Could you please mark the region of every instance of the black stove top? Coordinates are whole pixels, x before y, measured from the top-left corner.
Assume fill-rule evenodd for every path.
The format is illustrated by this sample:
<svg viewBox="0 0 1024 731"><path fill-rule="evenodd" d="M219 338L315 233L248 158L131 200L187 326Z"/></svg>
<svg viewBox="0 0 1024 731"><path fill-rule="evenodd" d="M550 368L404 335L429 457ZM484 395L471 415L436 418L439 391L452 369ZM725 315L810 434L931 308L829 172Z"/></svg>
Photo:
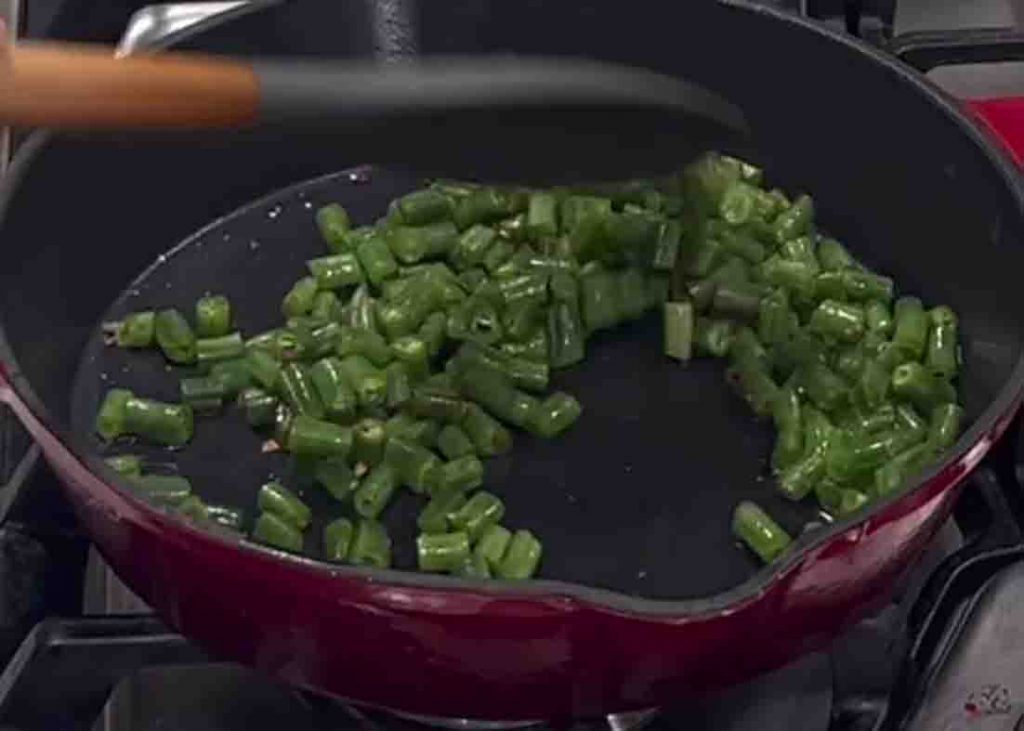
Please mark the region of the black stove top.
<svg viewBox="0 0 1024 731"><path fill-rule="evenodd" d="M0 729L218 731L267 728L414 731L425 724L378 710L359 708L290 688L240 666L213 661L185 639L165 629L99 560L79 533L52 476L11 416L0 411L0 668ZM934 728L967 728L984 719L986 729L1024 728L1024 688L1015 692L1010 679L1024 677L1024 652L1005 653L1006 637L1024 636L1024 571L1024 496L1016 473L1024 463L1019 416L989 462L999 479L984 470L971 479L951 519L892 602L822 651L715 697L681 701L671 708L574 722L571 729L587 730L846 731ZM27 17L30 35L115 41L129 13L141 4L130 0L102 4L51 0L28 0ZM895 0L773 0L773 4L803 9L831 22L885 35L893 28ZM452 720L450 727L469 728Z"/></svg>

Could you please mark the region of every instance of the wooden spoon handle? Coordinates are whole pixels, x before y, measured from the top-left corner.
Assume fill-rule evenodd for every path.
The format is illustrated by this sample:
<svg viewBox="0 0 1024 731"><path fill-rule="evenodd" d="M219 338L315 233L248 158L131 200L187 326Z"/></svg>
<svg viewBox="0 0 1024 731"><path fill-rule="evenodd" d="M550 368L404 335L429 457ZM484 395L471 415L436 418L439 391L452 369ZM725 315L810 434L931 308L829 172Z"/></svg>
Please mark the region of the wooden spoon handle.
<svg viewBox="0 0 1024 731"><path fill-rule="evenodd" d="M259 114L260 90L256 74L246 63L195 54L158 54L115 58L112 49L93 46L23 42L13 47L5 60L0 58L0 125L90 128L221 128L252 124Z"/></svg>

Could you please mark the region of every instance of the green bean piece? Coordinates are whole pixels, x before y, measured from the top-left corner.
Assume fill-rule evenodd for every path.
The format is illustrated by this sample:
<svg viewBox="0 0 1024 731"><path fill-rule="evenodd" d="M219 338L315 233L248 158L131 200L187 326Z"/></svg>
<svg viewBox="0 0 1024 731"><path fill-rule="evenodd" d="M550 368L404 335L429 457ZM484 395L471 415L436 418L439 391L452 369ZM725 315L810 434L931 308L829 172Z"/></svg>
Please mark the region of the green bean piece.
<svg viewBox="0 0 1024 731"><path fill-rule="evenodd" d="M553 194L537 192L530 195L526 221L526 226L531 236L538 238L546 236L555 236L559 233L558 220L558 200Z"/></svg>
<svg viewBox="0 0 1024 731"><path fill-rule="evenodd" d="M348 383L355 392L360 406L365 409L373 409L382 407L386 404L387 396L387 377L382 371L372 365L368 359L360 355L353 354L341 359L338 366L343 379Z"/></svg>
<svg viewBox="0 0 1024 731"><path fill-rule="evenodd" d="M672 272L679 257L680 244L682 236L682 226L678 221L670 219L662 223L659 231L657 243L651 263L651 268L659 271Z"/></svg>
<svg viewBox="0 0 1024 731"><path fill-rule="evenodd" d="M390 437L386 444L384 454L384 462L394 469L403 485L416 493L422 493L427 490L433 477L432 473L441 466L441 462L432 452L421 445L401 437Z"/></svg>
<svg viewBox="0 0 1024 731"><path fill-rule="evenodd" d="M552 368L564 368L580 362L585 358L585 333L578 306L574 303L566 302L557 302L548 309L546 334L548 359Z"/></svg>
<svg viewBox="0 0 1024 731"><path fill-rule="evenodd" d="M358 262L370 283L377 287L387 280L392 278L398 274L398 265L385 238L375 233L361 240L355 250Z"/></svg>
<svg viewBox="0 0 1024 731"><path fill-rule="evenodd" d="M385 425L385 433L389 439L399 437L428 448L436 445L439 429L437 423L429 419L417 419L407 414L400 413L388 419Z"/></svg>
<svg viewBox="0 0 1024 731"><path fill-rule="evenodd" d="M348 556L355 532L355 528L351 521L343 517L333 520L324 526L322 539L324 560L334 562L344 562Z"/></svg>
<svg viewBox="0 0 1024 731"><path fill-rule="evenodd" d="M713 238L705 235L700 237L687 248L684 269L687 275L699 278L705 278L711 273L721 260L726 251L718 238Z"/></svg>
<svg viewBox="0 0 1024 731"><path fill-rule="evenodd" d="M833 300L825 300L819 304L812 314L809 323L809 327L811 331L825 338L851 343L856 342L863 336L865 325L865 316L862 307Z"/></svg>
<svg viewBox="0 0 1024 731"><path fill-rule="evenodd" d="M725 229L719 233L722 249L726 253L738 257L751 264L757 264L765 260L767 254L765 246L751 234L746 231Z"/></svg>
<svg viewBox="0 0 1024 731"><path fill-rule="evenodd" d="M770 414L778 394L778 388L767 369L760 360L754 357L748 356L734 360L732 365L726 371L727 380L734 386L758 416L766 416Z"/></svg>
<svg viewBox="0 0 1024 731"><path fill-rule="evenodd" d="M578 400L565 392L555 392L545 399L535 410L532 418L529 423L529 428L531 432L543 438L553 438L566 430L578 419L582 412L582 407Z"/></svg>
<svg viewBox="0 0 1024 731"><path fill-rule="evenodd" d="M106 442L110 442L128 433L125 421L125 412L127 402L134 397L130 390L114 388L108 390L97 414L95 428L96 433Z"/></svg>
<svg viewBox="0 0 1024 731"><path fill-rule="evenodd" d="M845 406L848 400L848 394L849 388L843 379L822 363L813 363L799 368L796 374L797 380L801 388L815 405L827 413L833 413Z"/></svg>
<svg viewBox="0 0 1024 731"><path fill-rule="evenodd" d="M317 361L309 370L309 378L324 409L324 414L329 420L341 422L348 422L355 418L358 406L357 394L349 384L342 373L341 363L338 358L329 357Z"/></svg>
<svg viewBox="0 0 1024 731"><path fill-rule="evenodd" d="M349 464L347 457L338 456L319 459L316 463L313 473L314 478L332 497L340 502L347 500L356 490L359 486L359 482Z"/></svg>
<svg viewBox="0 0 1024 731"><path fill-rule="evenodd" d="M192 494L191 482L187 478L177 475L152 475L129 476L129 480L139 494L152 502L162 506L174 507L179 505Z"/></svg>
<svg viewBox="0 0 1024 731"><path fill-rule="evenodd" d="M792 311L786 290L776 289L761 299L759 307L757 331L759 338L767 345L773 345L789 339L799 326L797 315Z"/></svg>
<svg viewBox="0 0 1024 731"><path fill-rule="evenodd" d="M926 348L925 363L930 371L943 378L949 379L956 375L959 368L957 336L958 323L956 315L949 307L941 306L932 309L929 313L930 326Z"/></svg>
<svg viewBox="0 0 1024 731"><path fill-rule="evenodd" d="M421 337L414 335L409 335L397 338L391 342L390 347L394 358L405 366L412 380L419 380L429 374L430 360L428 344Z"/></svg>
<svg viewBox="0 0 1024 731"><path fill-rule="evenodd" d="M755 321L759 316L762 293L762 289L757 283L738 282L721 282L717 284L711 306L712 313L718 316L747 321Z"/></svg>
<svg viewBox="0 0 1024 731"><path fill-rule="evenodd" d="M466 502L465 494L460 491L440 491L434 495L420 513L417 519L417 526L423 534L441 534L450 531L450 517L456 513Z"/></svg>
<svg viewBox="0 0 1024 731"><path fill-rule="evenodd" d="M280 447L286 449L290 449L290 443L292 439L292 430L295 420L295 416L290 408L284 403L279 401L275 414L273 428L273 438Z"/></svg>
<svg viewBox="0 0 1024 731"><path fill-rule="evenodd" d="M274 422L277 408L279 401L274 395L256 387L245 388L239 395L238 402L245 414L246 420L251 427L256 428L271 426Z"/></svg>
<svg viewBox="0 0 1024 731"><path fill-rule="evenodd" d="M389 409L397 409L406 404L412 398L412 390L411 381L407 367L403 363L393 362L385 368L385 376L387 380L387 391L386 404Z"/></svg>
<svg viewBox="0 0 1024 731"><path fill-rule="evenodd" d="M458 230L449 220L415 227L411 226L398 226L391 230L388 242L390 248L396 259L403 264L414 264L428 258L445 256L458 242Z"/></svg>
<svg viewBox="0 0 1024 731"><path fill-rule="evenodd" d="M322 237L332 251L339 252L346 250L347 246L347 237L350 227L350 219L345 209L340 204L332 203L319 208L316 215L316 222Z"/></svg>
<svg viewBox="0 0 1024 731"><path fill-rule="evenodd" d="M121 475L139 477L142 473L142 461L140 457L136 455L126 454L122 455L112 456L105 459L105 463L114 471Z"/></svg>
<svg viewBox="0 0 1024 731"><path fill-rule="evenodd" d="M461 272L458 276L458 280L461 286L468 291L473 291L479 286L485 282L488 276L487 272L483 269L479 267L474 267Z"/></svg>
<svg viewBox="0 0 1024 731"><path fill-rule="evenodd" d="M897 366L892 373L891 387L894 396L898 399L912 403L921 413L929 413L936 406L943 403L956 401L956 392L952 385L944 379L932 374L922 364L911 362Z"/></svg>
<svg viewBox="0 0 1024 731"><path fill-rule="evenodd" d="M581 278L581 312L583 321L589 333L617 325L621 318L621 304L615 278L610 272L599 269L588 273Z"/></svg>
<svg viewBox="0 0 1024 731"><path fill-rule="evenodd" d="M230 334L232 322L230 301L224 295L207 295L196 301L195 310L196 335L200 338L212 338Z"/></svg>
<svg viewBox="0 0 1024 731"><path fill-rule="evenodd" d="M449 259L454 267L460 270L464 270L483 265L487 253L496 241L497 235L495 230L487 226L477 224L463 231L456 243L449 253Z"/></svg>
<svg viewBox="0 0 1024 731"><path fill-rule="evenodd" d="M281 364L269 354L263 350L250 348L245 355L245 361L253 378L266 390L275 390L279 388L281 375Z"/></svg>
<svg viewBox="0 0 1024 731"><path fill-rule="evenodd" d="M499 523L505 514L505 504L496 496L485 491L481 491L476 493L460 508L452 515L450 520L452 527L467 534L471 542L475 543L487 527Z"/></svg>
<svg viewBox="0 0 1024 731"><path fill-rule="evenodd" d="M366 285L360 285L355 288L349 301L343 309L341 323L348 327L378 332L377 302L371 295Z"/></svg>
<svg viewBox="0 0 1024 731"><path fill-rule="evenodd" d="M394 468L387 464L380 464L373 468L356 490L353 496L353 502L356 512L362 517L368 519L375 519L382 513L390 501L398 485L398 477Z"/></svg>
<svg viewBox="0 0 1024 731"><path fill-rule="evenodd" d="M196 339L195 344L197 362L201 365L207 365L218 361L235 359L244 355L245 351L244 342L239 331L224 336Z"/></svg>
<svg viewBox="0 0 1024 731"><path fill-rule="evenodd" d="M310 316L316 320L327 322L335 322L339 321L342 315L342 304L336 293L328 290L329 291L318 291L314 298L313 305Z"/></svg>
<svg viewBox="0 0 1024 731"><path fill-rule="evenodd" d="M384 429L384 425L380 420L372 418L364 418L355 424L352 429L353 437L353 447L350 456L353 460L370 465L377 465L383 457L384 447L387 437Z"/></svg>
<svg viewBox="0 0 1024 731"><path fill-rule="evenodd" d="M391 562L391 540L384 526L375 520L365 520L358 521L349 552L349 562L356 565L369 566L381 569L389 567Z"/></svg>
<svg viewBox="0 0 1024 731"><path fill-rule="evenodd" d="M302 533L291 524L279 516L272 513L263 513L257 518L252 534L253 540L284 550L294 552L301 552L303 541Z"/></svg>
<svg viewBox="0 0 1024 731"><path fill-rule="evenodd" d="M846 269L854 264L854 259L840 242L828 237L823 237L818 241L817 257L822 268L827 271L840 271Z"/></svg>
<svg viewBox="0 0 1024 731"><path fill-rule="evenodd" d="M882 405L888 396L891 379L890 375L891 371L882 360L876 358L865 362L858 380L859 391L868 407L877 407Z"/></svg>
<svg viewBox="0 0 1024 731"><path fill-rule="evenodd" d="M188 496L175 507L176 512L183 517L194 522L208 522L210 518L208 507L202 499L193 494Z"/></svg>
<svg viewBox="0 0 1024 731"><path fill-rule="evenodd" d="M827 475L840 484L848 484L871 474L888 460L926 438L926 431L902 429L878 434L869 434L838 431L829 445L826 462Z"/></svg>
<svg viewBox="0 0 1024 731"><path fill-rule="evenodd" d="M455 572L470 558L470 543L467 534L463 532L454 533L422 534L417 538L417 557L419 570L427 572Z"/></svg>
<svg viewBox="0 0 1024 731"><path fill-rule="evenodd" d="M272 513L302 532L311 522L311 510L299 497L278 482L273 481L263 484L258 493L257 505L265 513Z"/></svg>
<svg viewBox="0 0 1024 731"><path fill-rule="evenodd" d="M407 225L418 226L449 218L452 213L452 207L449 198L439 191L431 189L425 189L412 192L398 199L394 205L401 222Z"/></svg>
<svg viewBox="0 0 1024 731"><path fill-rule="evenodd" d="M377 309L377 318L385 334L391 339L407 335L414 334L423 324L429 315L440 308L442 303L442 294L434 278L421 276L416 278L391 301L380 303Z"/></svg>
<svg viewBox="0 0 1024 731"><path fill-rule="evenodd" d="M447 460L456 460L463 457L475 455L475 449L473 443L463 429L454 424L448 424L441 429L437 439L437 448Z"/></svg>
<svg viewBox="0 0 1024 731"><path fill-rule="evenodd" d="M537 363L547 364L549 355L548 333L546 328L540 328L528 339L522 342L505 342L498 345L498 350L505 355L526 360ZM552 366L554 363L554 358L552 358ZM582 331L582 324L579 329ZM552 309L558 306L554 305Z"/></svg>
<svg viewBox="0 0 1024 731"><path fill-rule="evenodd" d="M314 259L307 261L307 268L315 279L318 289L327 290L335 290L361 283L365 277L356 254L352 252L344 252ZM310 305L306 312L312 309L315 293L313 298L311 298Z"/></svg>
<svg viewBox="0 0 1024 731"><path fill-rule="evenodd" d="M496 575L500 578L508 580L522 580L530 578L536 573L542 557L542 546L539 540L528 530L517 530L510 540L506 551L495 571Z"/></svg>
<svg viewBox="0 0 1024 731"><path fill-rule="evenodd" d="M193 410L186 404L170 404L142 398L131 396L123 403L123 422L125 433L130 433L150 442L166 446L183 446L191 439L193 432Z"/></svg>
<svg viewBox="0 0 1024 731"><path fill-rule="evenodd" d="M920 300L915 297L902 297L895 302L895 329L892 341L910 360L920 360L925 352L927 342L929 321Z"/></svg>
<svg viewBox="0 0 1024 731"><path fill-rule="evenodd" d="M815 252L813 237L804 235L781 242L779 248L779 252L784 258L806 262L809 265L817 272L820 268Z"/></svg>
<svg viewBox="0 0 1024 731"><path fill-rule="evenodd" d="M779 390L772 408L772 417L778 433L771 460L773 468L778 471L789 467L797 461L804 453L804 436L801 418L801 406L799 397L793 388L786 387Z"/></svg>
<svg viewBox="0 0 1024 731"><path fill-rule="evenodd" d="M314 327L308 334L308 344L305 349L304 358L308 360L322 358L336 352L337 347L345 328L336 322L328 322Z"/></svg>
<svg viewBox="0 0 1024 731"><path fill-rule="evenodd" d="M647 282L639 269L633 268L627 268L619 273L617 280L620 309L620 319L627 320L634 320L640 317L648 308L652 302ZM660 298L652 301L660 303Z"/></svg>
<svg viewBox="0 0 1024 731"><path fill-rule="evenodd" d="M927 423L918 414L913 407L904 403L902 403L894 407L894 422L897 427L904 429L908 429L922 431L927 428Z"/></svg>
<svg viewBox="0 0 1024 731"><path fill-rule="evenodd" d="M413 389L412 396L405 405L406 411L413 416L437 421L458 423L465 417L469 404L455 391L447 389L438 389L420 386Z"/></svg>
<svg viewBox="0 0 1024 731"><path fill-rule="evenodd" d="M164 356L174 364L190 364L196 362L196 339L191 327L185 318L176 309L163 309L156 314L154 320L154 337Z"/></svg>
<svg viewBox="0 0 1024 731"><path fill-rule="evenodd" d="M296 281L283 299L281 309L283 314L286 318L309 314L312 309L318 289L317 279L308 275Z"/></svg>
<svg viewBox="0 0 1024 731"><path fill-rule="evenodd" d="M877 497L884 497L895 492L905 484L909 478L922 470L935 456L935 446L929 440L911 447L898 455L877 469L874 475L874 492Z"/></svg>
<svg viewBox="0 0 1024 731"><path fill-rule="evenodd" d="M542 392L547 389L550 377L550 369L547 364L511 356L497 349L475 343L464 343L456 353L456 358L460 364L472 364L499 371L508 378L516 387L535 392Z"/></svg>
<svg viewBox="0 0 1024 731"><path fill-rule="evenodd" d="M891 300L893 296L894 285L892 279L866 271L855 269L847 269L842 271L842 282L847 295L851 300L860 301L878 301L887 302Z"/></svg>
<svg viewBox="0 0 1024 731"><path fill-rule="evenodd" d="M771 563L788 548L792 541L789 535L763 510L752 502L743 500L734 510L732 522L732 532L765 563Z"/></svg>
<svg viewBox="0 0 1024 731"><path fill-rule="evenodd" d="M155 313L151 311L141 311L128 314L116 325L115 341L118 347L136 349L147 348L153 346L155 330Z"/></svg>
<svg viewBox="0 0 1024 731"><path fill-rule="evenodd" d="M826 455L824 449L815 449L808 452L784 468L780 472L777 485L780 492L786 497L795 501L803 499L812 491L817 483L826 475Z"/></svg>
<svg viewBox="0 0 1024 731"><path fill-rule="evenodd" d="M847 291L843 281L843 272L839 271L823 271L816 275L815 280L815 298L839 301L845 301L847 298Z"/></svg>
<svg viewBox="0 0 1024 731"><path fill-rule="evenodd" d="M749 283L750 279L750 269L746 263L742 258L735 256L731 256L709 274L707 278L717 284L726 284Z"/></svg>
<svg viewBox="0 0 1024 731"><path fill-rule="evenodd" d="M444 345L446 338L446 325L447 319L445 314L440 311L435 311L426 317L418 332L419 338L423 340L427 347L428 357L433 358L440 352Z"/></svg>
<svg viewBox="0 0 1024 731"><path fill-rule="evenodd" d="M480 487L483 483L484 465L475 455L467 455L444 463L433 474L431 478L430 492L434 495L451 492L466 492Z"/></svg>
<svg viewBox="0 0 1024 731"><path fill-rule="evenodd" d="M512 532L499 524L492 524L483 530L473 549L474 555L484 560L490 571L497 571L510 543L512 536Z"/></svg>
<svg viewBox="0 0 1024 731"><path fill-rule="evenodd" d="M241 531L244 521L244 514L239 510L231 506L219 505L206 505L206 512L209 520L217 525L235 532Z"/></svg>
<svg viewBox="0 0 1024 731"><path fill-rule="evenodd" d="M457 576L465 578L478 579L488 579L492 578L491 571L485 560L473 553L469 556L457 570L452 573Z"/></svg>
<svg viewBox="0 0 1024 731"><path fill-rule="evenodd" d="M305 367L297 363L289 363L282 368L279 383L280 394L296 415L308 416L317 419L322 419L324 415L324 407L315 390L308 371Z"/></svg>
<svg viewBox="0 0 1024 731"><path fill-rule="evenodd" d="M283 445L292 453L298 456L315 457L348 456L352 450L353 434L351 429L305 415L298 414L289 419L286 426L287 430L283 437Z"/></svg>
<svg viewBox="0 0 1024 731"><path fill-rule="evenodd" d="M249 386L252 382L252 374L245 356L215 363L210 369L209 377L217 381L223 387L225 396L233 396Z"/></svg>
<svg viewBox="0 0 1024 731"><path fill-rule="evenodd" d="M525 340L533 334L537 327L543 308L535 302L517 302L508 306L501 312L500 319L502 330L506 338L513 341Z"/></svg>
<svg viewBox="0 0 1024 731"><path fill-rule="evenodd" d="M869 497L864 493L854 489L842 489L838 513L841 518L856 512L869 503Z"/></svg>
<svg viewBox="0 0 1024 731"><path fill-rule="evenodd" d="M748 222L756 213L759 189L743 181L735 181L725 189L718 207L718 213L722 220L734 226L740 226Z"/></svg>
<svg viewBox="0 0 1024 731"><path fill-rule="evenodd" d="M765 281L772 286L784 288L797 299L806 301L811 299L815 296L817 288L816 269L806 261L788 260L773 254L761 266L761 273Z"/></svg>
<svg viewBox="0 0 1024 731"><path fill-rule="evenodd" d="M873 301L865 304L865 321L867 332L872 333L878 333L887 337L892 334L894 327L894 321L889 308L886 303L878 301Z"/></svg>
<svg viewBox="0 0 1024 731"><path fill-rule="evenodd" d="M470 364L459 368L456 375L460 391L469 399L476 402L498 418L519 427L524 428L530 423L534 415L536 400L519 391L513 387L510 380L501 372L488 368Z"/></svg>
<svg viewBox="0 0 1024 731"><path fill-rule="evenodd" d="M776 242L780 245L785 242L798 237L808 232L812 225L814 214L813 200L808 195L800 195L789 208L781 212L772 224L772 232Z"/></svg>
<svg viewBox="0 0 1024 731"><path fill-rule="evenodd" d="M788 338L773 344L769 357L772 369L781 379L789 376L799 369L827 363L824 343L817 337L805 329L799 329L790 334Z"/></svg>
<svg viewBox="0 0 1024 731"><path fill-rule="evenodd" d="M959 435L962 421L965 413L964 409L955 403L937 405L931 412L928 442L937 450L945 449L953 445Z"/></svg>
<svg viewBox="0 0 1024 731"><path fill-rule="evenodd" d="M460 425L466 432L473 442L477 453L482 456L495 456L509 450L512 445L512 436L502 425L476 404L471 404L465 417Z"/></svg>
<svg viewBox="0 0 1024 731"><path fill-rule="evenodd" d="M342 326L336 347L336 352L339 357L344 358L355 355L363 357L375 366L384 368L393 358L393 352L384 337L374 331L361 328L355 328Z"/></svg>
<svg viewBox="0 0 1024 731"><path fill-rule="evenodd" d="M214 411L220 408L226 393L224 385L220 380L207 376L183 378L179 381L180 396L181 402L187 404L196 411Z"/></svg>
<svg viewBox="0 0 1024 731"><path fill-rule="evenodd" d="M696 317L694 325L694 349L697 354L725 357L730 351L734 335L734 325L730 321L701 317Z"/></svg>
<svg viewBox="0 0 1024 731"><path fill-rule="evenodd" d="M509 201L500 191L488 187L472 191L467 195L459 199L455 205L453 218L459 229L464 230L476 224L495 222L509 214Z"/></svg>

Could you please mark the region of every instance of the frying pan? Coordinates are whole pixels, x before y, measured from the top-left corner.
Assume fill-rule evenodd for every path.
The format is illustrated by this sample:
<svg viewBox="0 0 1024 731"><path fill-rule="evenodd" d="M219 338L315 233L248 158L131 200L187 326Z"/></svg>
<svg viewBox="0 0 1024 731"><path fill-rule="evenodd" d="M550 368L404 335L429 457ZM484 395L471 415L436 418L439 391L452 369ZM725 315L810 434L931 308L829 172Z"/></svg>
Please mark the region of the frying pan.
<svg viewBox="0 0 1024 731"><path fill-rule="evenodd" d="M360 146L311 136L172 137L36 137L21 151L2 192L0 311L3 322L1 398L23 421L64 483L83 524L119 575L172 625L220 655L253 664L299 685L411 713L502 720L548 719L641 708L737 682L819 646L888 596L949 512L963 478L976 467L1019 406L1024 305L1017 277L1024 263L1024 194L1012 163L950 101L915 74L852 40L748 3L508 3L472 1L435 6L293 3L183 41L183 47L254 55L288 52L369 58L382 48L424 56L496 50L598 57L688 77L736 102L746 113L769 178L786 188L813 192L824 228L848 243L860 258L929 302L948 302L961 316L965 366L960 386L970 425L942 461L899 494L861 514L802 536L786 560L760 569L728 537L728 511L743 496L761 500L793 531L812 516L806 506L779 503L763 475L768 436L728 393L714 364L699 364L681 373L662 363L650 321L602 336L582 366L558 377L588 408L576 431L548 446L521 437L506 461L488 463L488 485L508 499L509 523L531 527L546 541L543 580L519 584L490 583L325 565L198 530L137 501L99 461L86 431L102 376L168 398L173 384L155 361L99 350L96 323L136 305L187 304L209 287L235 299L246 331L269 324L284 287L316 247L308 203L339 199L362 221L374 217L386 200L418 182L405 170L360 167L354 177L340 172L362 163ZM196 445L179 456L205 497L248 505L266 472L287 467L260 461L230 417L200 424ZM399 504L388 521L397 528L408 519Z"/></svg>

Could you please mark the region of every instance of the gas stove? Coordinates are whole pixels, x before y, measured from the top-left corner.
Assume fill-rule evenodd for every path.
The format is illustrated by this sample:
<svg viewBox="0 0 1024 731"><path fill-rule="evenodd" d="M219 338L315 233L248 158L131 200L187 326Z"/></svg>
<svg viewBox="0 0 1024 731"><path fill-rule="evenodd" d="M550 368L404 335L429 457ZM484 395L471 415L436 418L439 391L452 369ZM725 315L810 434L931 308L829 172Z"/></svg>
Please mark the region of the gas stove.
<svg viewBox="0 0 1024 731"><path fill-rule="evenodd" d="M493 729L499 726L456 719L413 719L296 690L241 666L220 662L162 625L110 571L79 532L51 473L11 416L0 411L0 668L0 729L215 731L272 727L414 731L432 726ZM1024 647L1018 647L1024 626L1024 427L1020 415L992 456L990 468L972 476L949 522L888 604L822 651L714 697L680 700L674 706L549 725L581 731L687 730L746 731L859 731L957 729L1024 729ZM946 63L1024 59L1024 38L1012 30L940 31L913 14L936 3L845 0L777 0L772 2L877 40L919 67L934 68L935 79L961 97L990 97L999 93L1024 95L1024 73L978 67L950 69ZM121 45L130 48L151 46L213 13L234 12L244 1L163 6L138 13ZM73 2L28 2L29 34L88 40L110 40L94 29L124 22L134 3L112 4L98 26L68 24L68 18L93 16ZM1010 2L994 0L960 7L959 21L983 27L1015 18Z"/></svg>

